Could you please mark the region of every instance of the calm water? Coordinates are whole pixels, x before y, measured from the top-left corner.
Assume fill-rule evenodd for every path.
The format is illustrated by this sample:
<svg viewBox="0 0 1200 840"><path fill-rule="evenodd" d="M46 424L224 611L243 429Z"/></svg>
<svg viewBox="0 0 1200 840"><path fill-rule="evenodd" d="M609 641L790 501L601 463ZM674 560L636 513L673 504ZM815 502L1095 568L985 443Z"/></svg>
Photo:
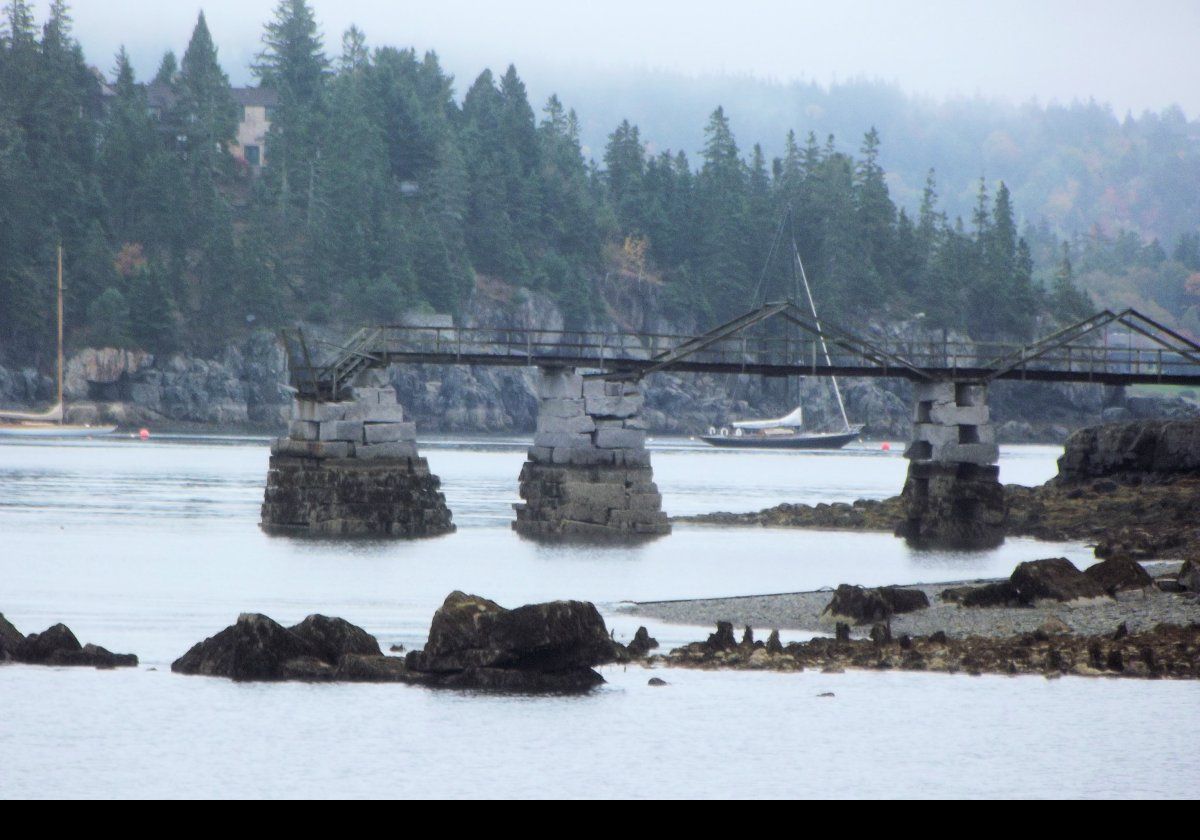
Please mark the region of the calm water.
<svg viewBox="0 0 1200 840"><path fill-rule="evenodd" d="M517 538L508 527L523 450L519 439L435 439L424 444L460 528L455 535L411 543L329 543L266 537L256 527L267 455L263 440L163 439L0 445L0 611L27 633L62 619L84 640L140 655L141 668L118 672L9 666L0 668L0 796L18 796L1043 796L1194 795L1200 772L1197 686L1181 683L895 674L798 675L664 672L669 688L649 689L646 669L605 668L608 685L583 698L514 698L369 685L246 685L170 674L171 660L248 609L291 623L314 611L346 617L390 644L421 646L431 613L453 588L482 594L508 605L565 597L594 600L623 638L639 623L615 611L621 601L794 591L838 584L933 581L1006 574L1021 560L1061 553L1086 563L1085 547L1014 540L999 550L975 554L912 552L887 535L679 526L673 535L636 549L544 547ZM873 444L833 454L730 453L671 439L655 445L654 466L670 514L753 510L783 501L825 501L894 495L902 483L905 461ZM1014 447L1002 453L1002 480L1036 484L1053 474L1056 448ZM666 647L698 638L709 629L651 625Z"/></svg>

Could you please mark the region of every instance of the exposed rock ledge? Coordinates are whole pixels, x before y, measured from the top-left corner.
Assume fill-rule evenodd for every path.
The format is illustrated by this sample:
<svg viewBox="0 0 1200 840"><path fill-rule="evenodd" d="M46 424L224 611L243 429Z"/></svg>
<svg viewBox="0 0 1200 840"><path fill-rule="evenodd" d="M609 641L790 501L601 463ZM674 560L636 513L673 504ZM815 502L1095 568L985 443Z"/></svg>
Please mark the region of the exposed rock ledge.
<svg viewBox="0 0 1200 840"><path fill-rule="evenodd" d="M58 666L87 666L101 668L128 667L138 665L138 658L132 654L116 654L94 644L81 644L69 627L61 623L55 624L43 632L24 635L0 614L0 663L13 662L28 664Z"/></svg>
<svg viewBox="0 0 1200 840"><path fill-rule="evenodd" d="M440 687L522 692L585 692L604 681L593 666L640 656L657 644L641 630L629 650L612 640L594 604L576 601L558 601L507 609L479 596L453 592L433 616L427 646L402 658L383 655L374 637L343 619L315 615L288 629L261 614L242 614L235 624L196 645L172 664L173 672L226 677L239 681L298 680L322 681L395 682Z"/></svg>
<svg viewBox="0 0 1200 840"><path fill-rule="evenodd" d="M1053 541L1082 540L1095 543L1098 557L1184 557L1200 551L1200 421L1148 420L1086 428L1068 438L1056 477L1039 487L1005 486L1006 517L1005 532L1012 536L1029 536ZM674 520L708 524L893 531L903 518L900 496L882 500L860 500L850 504L783 504L753 513L715 513Z"/></svg>

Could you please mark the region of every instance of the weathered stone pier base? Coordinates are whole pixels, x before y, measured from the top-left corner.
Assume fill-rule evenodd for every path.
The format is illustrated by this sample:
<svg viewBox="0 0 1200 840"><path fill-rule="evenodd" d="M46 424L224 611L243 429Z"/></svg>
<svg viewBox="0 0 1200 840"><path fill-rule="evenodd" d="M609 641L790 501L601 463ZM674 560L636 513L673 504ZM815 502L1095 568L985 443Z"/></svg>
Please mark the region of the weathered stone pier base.
<svg viewBox="0 0 1200 840"><path fill-rule="evenodd" d="M455 530L437 476L431 474L426 460L417 453L415 424L406 421L393 388L353 388L353 401L333 402L295 400L288 436L273 440L261 524L268 532L328 536L422 537L446 533Z"/></svg>
<svg viewBox="0 0 1200 840"><path fill-rule="evenodd" d="M1002 544L1006 502L999 479L998 456L987 403L987 386L983 384L942 381L917 385L914 438L904 455L911 460L902 496L906 517L896 532L917 547L986 548Z"/></svg>
<svg viewBox="0 0 1200 840"><path fill-rule="evenodd" d="M584 378L570 368L554 368L541 370L538 425L534 441L520 475L520 495L525 501L514 506L517 515L512 528L530 537L620 538L648 538L671 532L645 446L645 427L640 418L643 400L636 383Z"/></svg>

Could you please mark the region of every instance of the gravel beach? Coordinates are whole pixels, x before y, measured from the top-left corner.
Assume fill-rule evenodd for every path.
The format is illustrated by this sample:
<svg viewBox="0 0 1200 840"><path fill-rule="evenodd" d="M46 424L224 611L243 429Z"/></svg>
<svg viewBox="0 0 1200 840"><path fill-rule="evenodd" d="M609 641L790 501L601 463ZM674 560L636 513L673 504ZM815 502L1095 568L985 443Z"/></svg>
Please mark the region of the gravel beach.
<svg viewBox="0 0 1200 840"><path fill-rule="evenodd" d="M1109 634L1123 621L1131 633L1150 629L1160 623L1184 625L1200 621L1200 600L1176 593L1162 592L1155 587L1119 592L1115 599L1108 597L1065 602L1043 601L1032 607L963 607L942 601L939 593L950 587L978 585L994 581L977 580L949 583L904 585L900 588L924 591L929 600L930 607L894 616L891 621L893 635L924 636L941 630L951 637L1005 637L1034 631L1050 618L1058 618L1077 635ZM697 600L641 602L624 607L630 614L672 623L707 626L726 620L738 627L748 625L758 630L781 629L833 634L833 624L820 616L834 594L827 589L818 591ZM1152 576L1177 571L1178 563L1152 563L1145 566ZM870 626L854 627L853 635L866 635Z"/></svg>

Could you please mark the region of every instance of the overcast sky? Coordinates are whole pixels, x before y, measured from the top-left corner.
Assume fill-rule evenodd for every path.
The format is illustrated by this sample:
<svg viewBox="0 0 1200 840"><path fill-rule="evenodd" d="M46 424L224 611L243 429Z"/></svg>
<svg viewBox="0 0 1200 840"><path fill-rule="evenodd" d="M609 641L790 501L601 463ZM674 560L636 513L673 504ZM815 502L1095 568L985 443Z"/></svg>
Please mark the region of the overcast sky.
<svg viewBox="0 0 1200 840"><path fill-rule="evenodd" d="M352 22L364 29L372 45L415 46L418 50L435 49L458 80L459 94L482 67L502 68L512 61L536 90L553 89L553 74L636 68L669 69L687 74L728 73L826 82L864 76L894 82L907 91L939 97L977 94L1043 102L1093 98L1111 103L1118 114L1179 104L1191 118L1200 114L1200 0L919 0L915 2L735 0L567 2L563 0L312 0L331 55L339 52L341 33ZM251 82L247 66L259 46L263 22L269 18L277 0L75 0L72 5L77 35L90 61L108 71L119 44L128 47L140 76L149 76L166 48L182 53L199 9L205 10L225 68L235 83ZM40 21L50 0L36 1Z"/></svg>

